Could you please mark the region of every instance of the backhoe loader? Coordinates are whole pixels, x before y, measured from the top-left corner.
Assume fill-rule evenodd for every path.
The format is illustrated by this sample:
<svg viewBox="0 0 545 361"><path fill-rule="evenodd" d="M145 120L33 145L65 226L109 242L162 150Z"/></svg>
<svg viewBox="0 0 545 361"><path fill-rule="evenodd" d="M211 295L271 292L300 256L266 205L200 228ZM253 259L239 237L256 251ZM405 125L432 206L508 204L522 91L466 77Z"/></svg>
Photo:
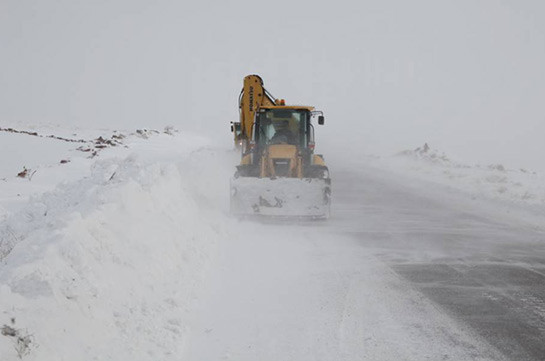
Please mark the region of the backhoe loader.
<svg viewBox="0 0 545 361"><path fill-rule="evenodd" d="M231 213L237 216L257 216L322 219L328 218L330 213L331 183L328 170L322 155L314 154L315 145L313 119L317 119L320 125L324 124L324 114L309 106L301 106L285 105L284 99L276 99L264 88L262 79L257 75L249 75L244 78L244 85L239 97L240 121L231 123L231 130L234 134L235 146L241 150L241 161L231 181Z"/></svg>

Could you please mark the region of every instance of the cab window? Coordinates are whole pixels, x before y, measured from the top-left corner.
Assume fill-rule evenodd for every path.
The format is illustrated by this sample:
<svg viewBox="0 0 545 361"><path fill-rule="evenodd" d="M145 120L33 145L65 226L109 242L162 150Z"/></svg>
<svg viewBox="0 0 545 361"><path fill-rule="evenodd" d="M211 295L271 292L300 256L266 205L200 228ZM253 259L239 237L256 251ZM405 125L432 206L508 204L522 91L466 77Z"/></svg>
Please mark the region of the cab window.
<svg viewBox="0 0 545 361"><path fill-rule="evenodd" d="M306 136L307 112L303 110L289 109L267 109L261 111L258 116L258 128L257 141L263 144L289 144L305 146L306 142Z"/></svg>

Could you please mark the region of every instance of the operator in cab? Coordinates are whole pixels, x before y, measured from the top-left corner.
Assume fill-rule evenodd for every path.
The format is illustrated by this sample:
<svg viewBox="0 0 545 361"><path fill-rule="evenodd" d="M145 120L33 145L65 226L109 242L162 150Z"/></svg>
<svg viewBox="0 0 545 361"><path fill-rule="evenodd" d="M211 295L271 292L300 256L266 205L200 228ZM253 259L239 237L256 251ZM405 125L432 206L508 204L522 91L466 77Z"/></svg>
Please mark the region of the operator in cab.
<svg viewBox="0 0 545 361"><path fill-rule="evenodd" d="M280 144L284 143L287 144L297 144L297 137L294 133L290 128L288 120L279 120L277 121L273 121L273 125L275 133L271 139L271 144Z"/></svg>

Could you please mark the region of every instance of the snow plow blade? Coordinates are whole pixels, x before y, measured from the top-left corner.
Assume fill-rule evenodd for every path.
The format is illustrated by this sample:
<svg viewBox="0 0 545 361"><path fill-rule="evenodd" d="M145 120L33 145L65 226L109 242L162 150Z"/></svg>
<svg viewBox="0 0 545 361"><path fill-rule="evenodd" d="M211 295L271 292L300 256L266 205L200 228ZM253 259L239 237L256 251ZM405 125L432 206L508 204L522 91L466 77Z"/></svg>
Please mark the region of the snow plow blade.
<svg viewBox="0 0 545 361"><path fill-rule="evenodd" d="M249 177L231 178L231 213L236 216L253 216L299 218L316 219L325 219L329 217L330 211L330 180L317 178L278 178L274 179Z"/></svg>

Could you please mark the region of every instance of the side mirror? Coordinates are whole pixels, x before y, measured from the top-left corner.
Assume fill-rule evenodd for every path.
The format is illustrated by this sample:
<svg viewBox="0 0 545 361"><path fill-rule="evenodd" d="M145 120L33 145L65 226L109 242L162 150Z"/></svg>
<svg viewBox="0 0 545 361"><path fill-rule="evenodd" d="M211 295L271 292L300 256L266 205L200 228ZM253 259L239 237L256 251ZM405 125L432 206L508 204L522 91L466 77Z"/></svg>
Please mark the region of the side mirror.
<svg viewBox="0 0 545 361"><path fill-rule="evenodd" d="M318 118L318 123L319 125L323 125L325 123L325 119L323 115L320 115Z"/></svg>
<svg viewBox="0 0 545 361"><path fill-rule="evenodd" d="M232 133L233 131L234 133L234 126L232 123L230 127Z"/></svg>

